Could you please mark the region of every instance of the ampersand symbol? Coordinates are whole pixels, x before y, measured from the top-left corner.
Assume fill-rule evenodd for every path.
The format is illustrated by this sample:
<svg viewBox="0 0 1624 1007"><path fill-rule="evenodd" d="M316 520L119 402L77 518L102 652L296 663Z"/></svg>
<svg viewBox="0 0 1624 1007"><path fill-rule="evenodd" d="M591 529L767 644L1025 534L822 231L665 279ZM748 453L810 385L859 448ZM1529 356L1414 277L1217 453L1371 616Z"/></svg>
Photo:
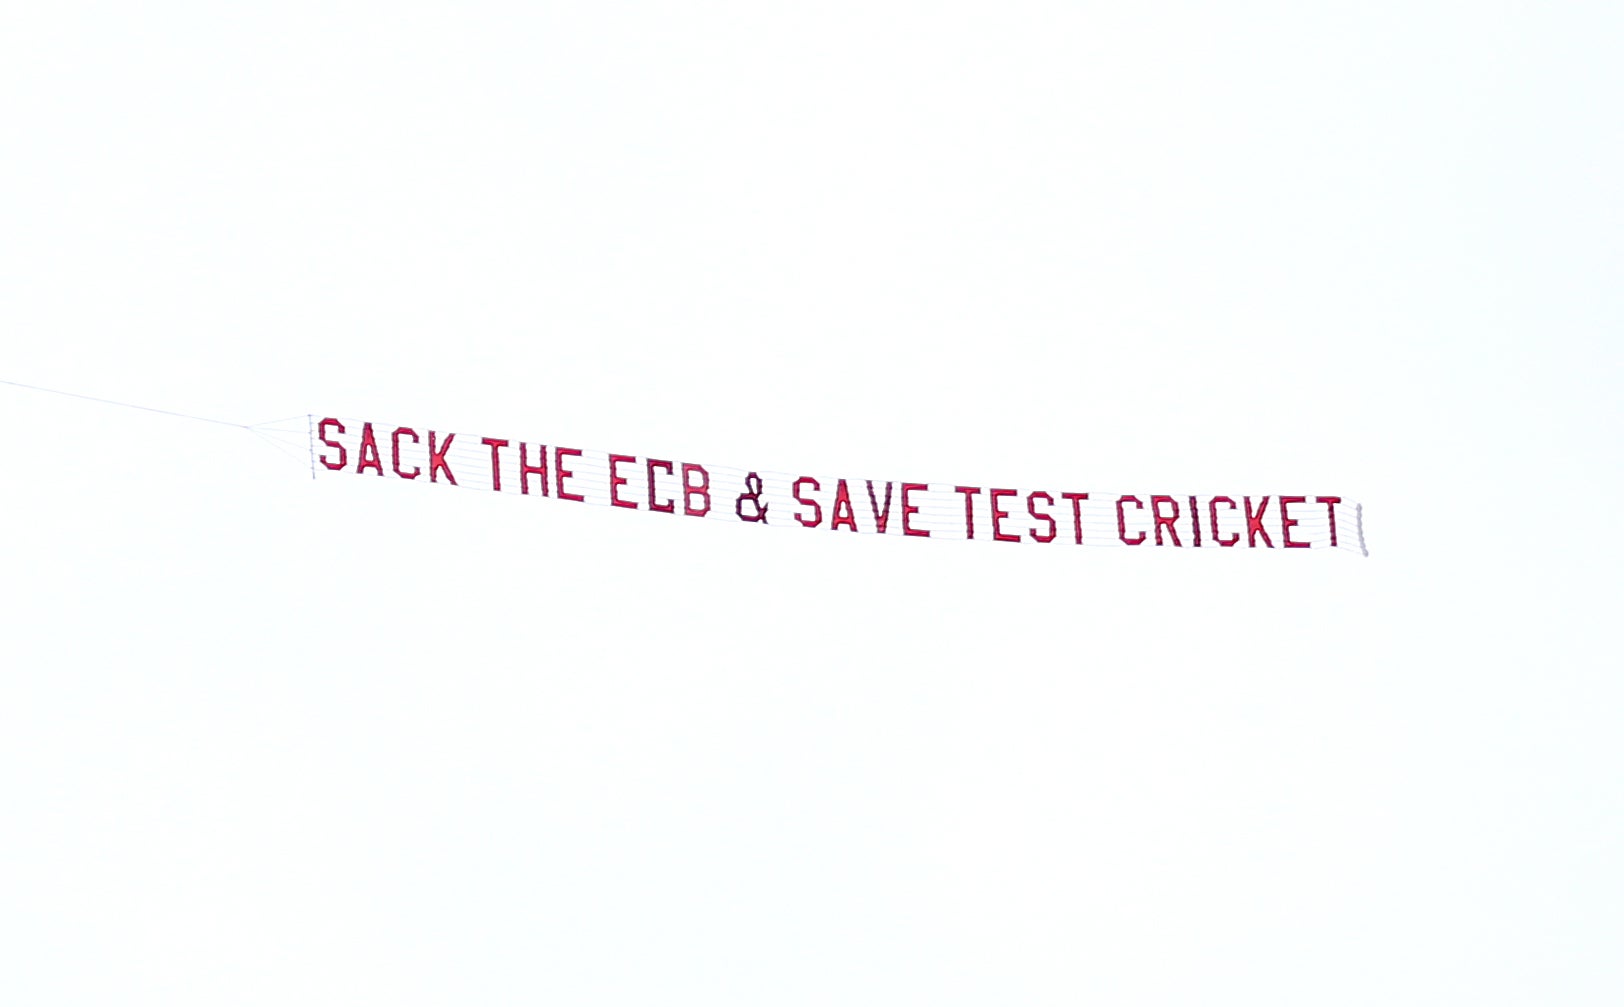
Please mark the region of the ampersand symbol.
<svg viewBox="0 0 1624 1007"><path fill-rule="evenodd" d="M737 497L735 507L736 513L741 521L766 523L767 518L768 504L760 499L763 489L762 480L755 471L748 473L745 479L746 492ZM747 501L754 513L746 514L744 509Z"/></svg>

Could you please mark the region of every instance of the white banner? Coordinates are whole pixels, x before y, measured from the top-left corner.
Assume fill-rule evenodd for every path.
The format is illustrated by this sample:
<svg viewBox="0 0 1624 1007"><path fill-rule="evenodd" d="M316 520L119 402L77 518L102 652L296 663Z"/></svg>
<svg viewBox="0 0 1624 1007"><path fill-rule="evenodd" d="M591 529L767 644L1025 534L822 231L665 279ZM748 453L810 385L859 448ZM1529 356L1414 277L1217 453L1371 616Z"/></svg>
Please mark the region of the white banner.
<svg viewBox="0 0 1624 1007"><path fill-rule="evenodd" d="M1198 494L1104 490L1084 484L1044 488L843 477L703 463L334 417L310 418L312 473L368 477L480 489L508 494L776 528L1055 546L1149 546L1181 548L1347 549L1365 556L1361 506L1337 494Z"/></svg>

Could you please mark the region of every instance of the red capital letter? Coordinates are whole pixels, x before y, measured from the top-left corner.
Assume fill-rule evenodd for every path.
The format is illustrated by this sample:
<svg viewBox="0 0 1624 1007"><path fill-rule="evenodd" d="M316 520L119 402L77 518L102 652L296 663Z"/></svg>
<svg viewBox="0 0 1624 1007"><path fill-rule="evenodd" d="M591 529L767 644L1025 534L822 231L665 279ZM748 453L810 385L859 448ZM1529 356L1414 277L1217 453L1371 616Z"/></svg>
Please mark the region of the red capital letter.
<svg viewBox="0 0 1624 1007"><path fill-rule="evenodd" d="M457 485L456 479L446 462L445 457L451 446L456 435L452 434L448 435L442 444L436 445L436 434L432 429L429 433L429 450L430 474L431 482L437 482L437 474L440 470L444 471L447 479L453 485Z"/></svg>
<svg viewBox="0 0 1624 1007"><path fill-rule="evenodd" d="M574 476L573 470L565 467L564 460L566 456L577 458L582 456L583 452L578 449L571 449L555 447L554 456L554 472L556 495L561 500L580 502L584 500L584 495L568 492L564 486L565 480Z"/></svg>
<svg viewBox="0 0 1624 1007"><path fill-rule="evenodd" d="M711 506L708 471L698 464L682 463L682 476L684 495L684 513L688 516L703 516L707 514ZM704 504L702 508L694 508L691 501L695 495L703 498ZM699 473L702 482L696 487L688 476L694 472Z"/></svg>
<svg viewBox="0 0 1624 1007"><path fill-rule="evenodd" d="M874 491L874 484L872 480L867 480L867 489L871 504L871 511L874 517L878 533L884 534L888 526L888 521L892 503L892 484L889 480L886 484L884 511L881 510Z"/></svg>
<svg viewBox="0 0 1624 1007"><path fill-rule="evenodd" d="M911 526L910 519L912 515L918 513L919 508L910 503L910 493L914 491L923 491L928 489L928 484L903 483L901 487L902 521L904 535L910 536L929 537L931 533L928 529L916 529Z"/></svg>
<svg viewBox="0 0 1624 1007"><path fill-rule="evenodd" d="M980 493L980 487L974 487L956 486L955 491L964 495L967 539L974 539L973 500L973 496Z"/></svg>
<svg viewBox="0 0 1624 1007"><path fill-rule="evenodd" d="M1293 503L1300 503L1305 502L1306 498L1301 496L1283 496L1278 499L1281 518L1283 547L1291 548L1300 547L1304 548L1309 547L1311 543L1293 541L1291 537L1291 529L1297 525L1298 521L1289 517L1288 506Z"/></svg>
<svg viewBox="0 0 1624 1007"><path fill-rule="evenodd" d="M814 491L820 490L820 483L813 477L798 477L792 487L792 494L799 503L813 508L813 518L809 521L798 512L795 516L796 520L805 527L817 527L821 522L822 514L820 505L814 500L808 499L802 495L802 484L809 484Z"/></svg>
<svg viewBox="0 0 1624 1007"><path fill-rule="evenodd" d="M609 481L610 501L613 506L636 509L637 505L636 500L621 500L617 494L618 487L628 482L627 478L618 476L617 464L621 462L635 462L635 456L629 456L618 454L610 454L608 458L609 462Z"/></svg>
<svg viewBox="0 0 1624 1007"><path fill-rule="evenodd" d="M1177 503L1172 497L1163 495L1153 495L1151 501L1155 538L1155 543L1159 546L1163 545L1162 536L1162 531L1165 526L1174 547L1181 547L1181 543L1178 537L1175 525L1179 515ZM1168 516L1163 516L1160 511L1160 505L1163 501L1172 506L1172 514Z"/></svg>
<svg viewBox="0 0 1624 1007"><path fill-rule="evenodd" d="M529 494L529 480L531 475L538 475L542 496L550 496L547 466L547 446L538 444L539 449L538 464L533 466L529 462L527 444L521 440L520 445L520 460L521 492L524 496Z"/></svg>
<svg viewBox="0 0 1624 1007"><path fill-rule="evenodd" d="M323 419L318 426L318 437L326 446L335 449L339 452L337 462L330 461L325 453L319 457L323 465L330 470L342 470L347 462L347 452L342 444L330 439L327 435L327 429L329 425L335 426L338 433L342 434L346 432L344 426L338 419L329 417Z"/></svg>
<svg viewBox="0 0 1624 1007"><path fill-rule="evenodd" d="M835 530L845 525L850 531L857 532L858 530L846 480L842 478L837 481L837 492L831 508L831 530ZM844 505L844 514L842 514L842 505Z"/></svg>
<svg viewBox="0 0 1624 1007"><path fill-rule="evenodd" d="M1017 495L1017 491L1013 489L1002 489L994 488L988 490L991 515L992 534L995 541L1012 542L1021 542L1020 536L1002 533L1000 524L1001 520L1009 517L1009 512L1001 510L999 506L1000 497Z"/></svg>
<svg viewBox="0 0 1624 1007"><path fill-rule="evenodd" d="M672 475L674 471L672 461L649 458L646 464L646 469L648 481L648 504L650 510L663 513L674 513L674 499L667 500L663 505L657 502L656 495L656 469L662 469L666 475Z"/></svg>
<svg viewBox="0 0 1624 1007"><path fill-rule="evenodd" d="M1314 502L1326 504L1328 510L1330 539L1330 545L1335 548L1338 543L1335 510L1335 505L1341 503L1341 498L1334 496L1317 496Z"/></svg>
<svg viewBox="0 0 1624 1007"><path fill-rule="evenodd" d="M1217 510L1218 504L1223 501L1232 511L1236 509L1234 501L1226 496L1215 496L1209 502L1210 529L1212 540L1222 547L1233 547L1239 541L1239 534L1232 534L1226 541L1219 532Z"/></svg>
<svg viewBox="0 0 1624 1007"><path fill-rule="evenodd" d="M1269 500L1268 496L1263 497L1255 516L1252 511L1250 496L1243 497L1244 511L1247 523L1248 544L1249 548L1255 547L1256 536L1261 534L1267 547L1273 548L1272 541L1261 524L1268 505Z"/></svg>
<svg viewBox="0 0 1624 1007"><path fill-rule="evenodd" d="M1117 500L1116 506L1119 530L1119 537L1122 542L1128 545L1140 545L1146 540L1146 534L1141 531L1135 540L1127 537L1123 504L1131 500L1137 509L1143 509L1143 504L1136 496L1124 495Z"/></svg>
<svg viewBox="0 0 1624 1007"><path fill-rule="evenodd" d="M1051 495L1043 491L1035 491L1027 496L1029 514L1036 520L1040 520L1048 524L1048 531L1046 536L1039 534L1036 528L1029 529L1030 536L1036 541L1042 543L1051 543L1057 536L1057 524L1053 517L1047 514L1040 514L1036 509L1036 498L1042 498L1046 505L1052 506L1054 501Z"/></svg>
<svg viewBox="0 0 1624 1007"><path fill-rule="evenodd" d="M419 437L412 428L404 427L398 427L391 433L392 451L392 466L395 473L400 478L409 480L417 478L421 471L419 467L414 467L409 475L401 469L401 452L400 441L403 434L409 435L414 444L420 443Z"/></svg>
<svg viewBox="0 0 1624 1007"><path fill-rule="evenodd" d="M488 446L491 452L491 463L493 491L501 492L500 449L510 443L505 439L487 438L482 438L482 443Z"/></svg>
<svg viewBox="0 0 1624 1007"><path fill-rule="evenodd" d="M1083 545L1083 532L1081 524L1081 501L1089 499L1089 493L1080 493L1062 492L1061 497L1071 502L1074 517L1075 544Z"/></svg>
<svg viewBox="0 0 1624 1007"><path fill-rule="evenodd" d="M362 437L358 452L357 474L370 467L381 477L383 473L381 458L374 434L372 424L368 422L364 424Z"/></svg>

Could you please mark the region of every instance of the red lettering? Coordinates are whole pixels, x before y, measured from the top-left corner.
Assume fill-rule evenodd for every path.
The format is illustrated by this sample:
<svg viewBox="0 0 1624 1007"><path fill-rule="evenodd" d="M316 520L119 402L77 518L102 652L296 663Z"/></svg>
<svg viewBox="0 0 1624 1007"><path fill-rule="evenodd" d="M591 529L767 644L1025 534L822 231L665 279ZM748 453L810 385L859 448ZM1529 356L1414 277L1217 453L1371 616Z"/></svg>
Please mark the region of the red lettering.
<svg viewBox="0 0 1624 1007"><path fill-rule="evenodd" d="M565 480L574 476L573 470L565 467L564 461L566 456L578 459L584 453L580 450L555 447L554 454L554 483L558 499L579 502L584 501L584 495L569 492L564 487Z"/></svg>
<svg viewBox="0 0 1624 1007"><path fill-rule="evenodd" d="M431 430L429 434L429 450L430 474L431 482L438 482L437 474L440 470L444 471L447 479L453 486L458 484L446 461L445 456L450 449L456 435L452 434L448 435L443 443L436 446L436 432Z"/></svg>
<svg viewBox="0 0 1624 1007"><path fill-rule="evenodd" d="M618 476L617 464L623 462L634 462L636 457L618 454L610 454L608 458L609 462L609 488L611 505L625 508L636 509L637 505L636 500L623 500L618 497L617 492L618 487L624 485L628 482L627 478Z"/></svg>
<svg viewBox="0 0 1624 1007"><path fill-rule="evenodd" d="M1335 506L1342 502L1340 497L1330 496L1317 496L1314 502L1326 504L1329 518L1330 544L1333 548L1338 546Z"/></svg>
<svg viewBox="0 0 1624 1007"><path fill-rule="evenodd" d="M329 417L323 419L318 426L318 437L325 445L338 451L338 458L336 462L329 460L325 453L319 458L323 465L330 470L342 470L347 464L347 452L342 444L331 439L327 435L327 429L329 425L335 426L339 435L346 432L344 425L338 419Z"/></svg>
<svg viewBox="0 0 1624 1007"><path fill-rule="evenodd" d="M656 501L656 469L662 469L666 475L671 475L675 472L671 461L649 458L646 464L648 487L648 505L650 510L663 513L675 513L674 498L669 500L662 505Z"/></svg>
<svg viewBox="0 0 1624 1007"><path fill-rule="evenodd" d="M974 539L973 501L973 497L981 492L979 487L956 486L955 491L964 495L967 539Z"/></svg>
<svg viewBox="0 0 1624 1007"><path fill-rule="evenodd" d="M1072 505L1074 521L1075 544L1083 545L1083 531L1081 523L1081 502L1089 498L1089 493L1081 493L1063 492L1061 495L1063 499L1070 501Z"/></svg>
<svg viewBox="0 0 1624 1007"><path fill-rule="evenodd" d="M509 445L509 440L485 437L481 442L490 448L493 491L501 492L500 449Z"/></svg>
<svg viewBox="0 0 1624 1007"><path fill-rule="evenodd" d="M874 490L874 484L872 480L867 480L867 489L871 504L871 510L873 514L878 532L883 535L887 530L889 515L892 504L892 484L889 480L886 484L885 497L885 507L883 513L880 509Z"/></svg>
<svg viewBox="0 0 1624 1007"><path fill-rule="evenodd" d="M414 466L409 475L401 469L401 449L400 445L401 435L405 434L410 436L414 444L420 443L420 438L412 428L406 427L398 427L391 433L392 451L392 466L395 473L400 478L409 480L417 478L421 471L419 467Z"/></svg>
<svg viewBox="0 0 1624 1007"><path fill-rule="evenodd" d="M1162 531L1165 526L1174 547L1182 547L1174 525L1178 518L1179 514L1177 503L1172 497L1163 495L1152 495L1151 502L1155 539L1156 546L1163 546ZM1172 506L1172 514L1168 516L1163 516L1160 510L1160 505L1164 502Z"/></svg>
<svg viewBox="0 0 1624 1007"><path fill-rule="evenodd" d="M1302 503L1306 501L1306 497L1298 496L1283 496L1278 499L1281 518L1283 547L1290 548L1304 548L1309 547L1311 543L1294 541L1291 537L1291 529L1297 525L1298 521L1289 517L1288 506L1293 503Z"/></svg>
<svg viewBox="0 0 1624 1007"><path fill-rule="evenodd" d="M1235 502L1226 496L1215 496L1209 502L1210 531L1212 540L1221 547L1233 547L1239 542L1239 534L1232 534L1226 541L1221 535L1218 528L1218 520L1217 509L1220 502L1226 504L1232 512L1236 507Z"/></svg>
<svg viewBox="0 0 1624 1007"><path fill-rule="evenodd" d="M992 534L995 541L1012 542L1019 542L1022 538L1017 534L1007 534L1002 532L1000 522L1010 516L1008 512L1000 509L999 502L1001 497L1013 496L1017 495L1017 491L1012 489L1000 489L994 488L988 490L991 519Z"/></svg>
<svg viewBox="0 0 1624 1007"><path fill-rule="evenodd" d="M1267 547L1273 548L1272 542L1262 524L1262 520L1267 508L1269 500L1268 495L1262 498L1258 511L1254 515L1251 508L1251 501L1250 496L1243 497L1245 518L1247 523L1248 548L1255 547L1256 535L1262 535Z"/></svg>
<svg viewBox="0 0 1624 1007"><path fill-rule="evenodd" d="M909 536L929 537L931 533L928 529L917 529L912 527L910 523L910 517L919 511L918 507L911 505L909 497L911 492L928 490L928 484L902 483L901 487L902 523L904 535Z"/></svg>
<svg viewBox="0 0 1624 1007"><path fill-rule="evenodd" d="M821 523L822 517L821 507L815 500L809 499L802 495L802 484L809 483L814 491L819 490L820 485L817 479L810 477L798 477L792 487L792 493L796 500L802 504L813 508L813 518L809 521L798 512L795 516L797 521L805 527L816 527Z"/></svg>
<svg viewBox="0 0 1624 1007"><path fill-rule="evenodd" d="M711 499L709 491L709 478L708 471L698 464L682 463L682 476L684 499L684 513L688 516L706 516L711 506ZM703 498L704 504L702 508L693 508L692 499L695 495ZM696 486L689 477L695 471L701 476L701 482Z"/></svg>
<svg viewBox="0 0 1624 1007"><path fill-rule="evenodd" d="M1027 496L1028 511L1032 518L1046 522L1048 526L1048 532L1046 536L1040 535L1035 528L1029 529L1030 536L1036 541L1042 543L1052 542L1057 536L1057 524L1053 517L1047 514L1040 514L1036 509L1036 498L1042 498L1046 504L1052 506L1054 502L1053 496L1044 491L1035 491Z"/></svg>
<svg viewBox="0 0 1624 1007"><path fill-rule="evenodd" d="M1199 517L1200 517L1196 497L1192 496L1188 498L1189 504L1189 513L1191 521L1193 534L1193 544L1196 548L1201 546L1201 528Z"/></svg>
<svg viewBox="0 0 1624 1007"><path fill-rule="evenodd" d="M844 525L854 532L858 531L853 508L851 504L846 480L840 478L837 483L837 491L835 499L832 505L831 530L835 530ZM844 505L844 516L842 516L842 505Z"/></svg>
<svg viewBox="0 0 1624 1007"><path fill-rule="evenodd" d="M1125 516L1123 504L1131 500L1136 508L1142 510L1144 505L1136 496L1124 495L1117 500L1116 505L1120 540L1127 545L1135 545L1143 544L1146 539L1146 533L1139 532L1136 539L1128 539L1125 524Z"/></svg>
<svg viewBox="0 0 1624 1007"><path fill-rule="evenodd" d="M362 437L358 452L357 474L371 467L380 477L384 474L381 462L381 458L374 434L372 423L364 423Z"/></svg>
<svg viewBox="0 0 1624 1007"><path fill-rule="evenodd" d="M538 444L539 449L538 464L533 466L529 463L527 443L520 441L520 460L521 494L529 495L530 475L538 475L542 496L550 496L547 466L547 446Z"/></svg>

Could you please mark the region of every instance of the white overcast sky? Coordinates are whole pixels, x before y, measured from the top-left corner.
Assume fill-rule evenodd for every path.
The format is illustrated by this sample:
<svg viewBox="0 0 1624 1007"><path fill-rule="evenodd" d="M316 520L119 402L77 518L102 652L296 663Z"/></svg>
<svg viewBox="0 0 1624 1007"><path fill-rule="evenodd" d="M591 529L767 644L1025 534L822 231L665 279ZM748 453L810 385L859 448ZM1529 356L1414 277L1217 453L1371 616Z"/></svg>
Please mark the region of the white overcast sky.
<svg viewBox="0 0 1624 1007"><path fill-rule="evenodd" d="M313 412L775 470L1180 493L1330 493L1363 502L1370 559L1344 551L1038 549L756 529L362 478L321 479L247 432L0 386L5 532L0 539L0 982L14 1004L1617 1004L1624 996L1624 692L1618 648L1624 297L1624 17L1618 4L202 3L13 5L0 46L0 378L248 423Z"/></svg>

